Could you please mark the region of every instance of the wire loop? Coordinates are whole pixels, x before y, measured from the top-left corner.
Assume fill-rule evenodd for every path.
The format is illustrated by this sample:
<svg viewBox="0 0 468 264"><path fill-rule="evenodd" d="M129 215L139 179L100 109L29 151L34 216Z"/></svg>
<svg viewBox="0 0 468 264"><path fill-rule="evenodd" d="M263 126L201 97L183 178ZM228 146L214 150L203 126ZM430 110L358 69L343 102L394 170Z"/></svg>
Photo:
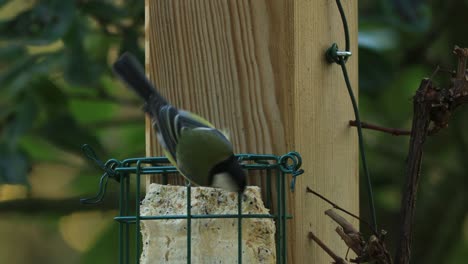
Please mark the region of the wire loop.
<svg viewBox="0 0 468 264"><path fill-rule="evenodd" d="M101 203L105 196L107 189L108 180L109 176L107 173L105 173L101 176L99 184L99 189L98 193L94 196L89 198L84 198L80 199L80 203L85 204L96 204Z"/></svg>
<svg viewBox="0 0 468 264"><path fill-rule="evenodd" d="M104 164L97 156L94 150L90 145L86 144L84 144L81 148L85 156L96 163L108 176L118 181L120 180L119 175L115 170L115 168L119 166L120 162L114 159L112 159L108 161Z"/></svg>
<svg viewBox="0 0 468 264"><path fill-rule="evenodd" d="M96 163L104 172L100 179L98 193L93 197L80 199L81 204L96 204L100 203L104 199L107 189L108 179L111 178L119 182L120 180L120 174L114 170L121 165L119 161L114 159L111 159L104 163L98 158L93 148L87 144L84 144L81 148L85 156Z"/></svg>
<svg viewBox="0 0 468 264"><path fill-rule="evenodd" d="M302 164L302 159L299 153L295 152L289 152L279 158L279 162L280 170L284 173L293 175L292 176L292 178L290 186L292 192L294 192L296 180L296 177L304 173L304 170L300 168Z"/></svg>

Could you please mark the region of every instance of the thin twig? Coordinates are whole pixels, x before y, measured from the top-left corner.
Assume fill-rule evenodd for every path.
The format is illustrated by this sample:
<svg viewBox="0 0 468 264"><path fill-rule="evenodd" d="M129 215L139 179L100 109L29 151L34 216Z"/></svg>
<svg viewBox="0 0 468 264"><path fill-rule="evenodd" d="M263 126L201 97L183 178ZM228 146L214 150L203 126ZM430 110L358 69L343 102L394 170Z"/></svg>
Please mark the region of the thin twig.
<svg viewBox="0 0 468 264"><path fill-rule="evenodd" d="M399 136L404 135L406 136L411 134L411 131L400 129L395 128L391 128L383 127L365 122L361 122L361 124L362 128L367 129L383 132L391 134L395 136ZM349 123L350 126L357 126L357 124L355 120L350 120Z"/></svg>
<svg viewBox="0 0 468 264"><path fill-rule="evenodd" d="M347 262L335 253L311 231L310 231L307 237L317 243L320 247L321 248L334 260L336 264L346 264Z"/></svg>
<svg viewBox="0 0 468 264"><path fill-rule="evenodd" d="M395 136L407 136L411 135L411 131L409 130L400 129L394 128L389 128L365 122L360 122L362 128L372 130L378 131L391 134ZM430 80L432 80L437 73L442 70L438 65L431 75L429 79ZM357 124L356 120L350 120L348 125L356 127L358 125Z"/></svg>
<svg viewBox="0 0 468 264"><path fill-rule="evenodd" d="M333 202L322 195L316 192L309 187L307 185L306 190L306 191L313 194L317 196L328 203L333 206L333 208L341 211L353 217L363 223L367 225L370 230L376 235L378 235L376 231L368 222L362 219L358 216L350 212L339 206Z"/></svg>

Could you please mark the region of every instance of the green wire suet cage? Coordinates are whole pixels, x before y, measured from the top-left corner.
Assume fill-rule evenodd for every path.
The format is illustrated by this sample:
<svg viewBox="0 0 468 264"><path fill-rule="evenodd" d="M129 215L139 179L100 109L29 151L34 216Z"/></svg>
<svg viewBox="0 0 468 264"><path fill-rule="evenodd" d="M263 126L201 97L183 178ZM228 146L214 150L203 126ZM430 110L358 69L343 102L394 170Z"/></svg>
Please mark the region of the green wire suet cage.
<svg viewBox="0 0 468 264"><path fill-rule="evenodd" d="M282 156L261 154L240 154L236 155L245 170L252 171L260 171L265 173L266 179L265 206L272 210L272 192L276 191L276 208L274 213L262 214L242 214L242 195L237 196L237 214L191 214L191 185L186 183L187 201L186 215L158 215L144 216L140 214L141 179L142 175L162 175L163 184L167 184L169 177L177 173L177 169L171 165L166 157L129 158L121 161L115 159L111 159L104 163L98 159L92 148L85 144L82 148L86 156L95 162L104 172L100 180L98 193L92 198L81 199L82 204L98 204L104 199L109 179L115 180L119 185L119 215L114 218L119 223L119 246L118 251L120 264L139 263L142 245L140 226L141 221L154 221L172 219L187 219L187 263L191 263L191 219L205 219L226 218L237 219L238 249L238 263L242 263L242 220L248 218L269 218L274 220L276 228L275 238L276 246L276 263L286 263L286 224L288 219L293 218L287 213L286 202L286 194L287 190L294 191L295 178L304 172L300 167L302 162L301 157L297 152L290 152ZM132 206L131 191L131 184L133 180L135 202ZM289 188L286 184L287 174L292 176ZM135 261L131 263L131 251L135 252Z"/></svg>

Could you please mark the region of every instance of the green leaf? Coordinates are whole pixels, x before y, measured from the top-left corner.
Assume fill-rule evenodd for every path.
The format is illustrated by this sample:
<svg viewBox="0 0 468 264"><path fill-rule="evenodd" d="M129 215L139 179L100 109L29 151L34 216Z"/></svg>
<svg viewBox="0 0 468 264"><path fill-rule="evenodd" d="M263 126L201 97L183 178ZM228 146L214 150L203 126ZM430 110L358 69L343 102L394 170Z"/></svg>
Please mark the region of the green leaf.
<svg viewBox="0 0 468 264"><path fill-rule="evenodd" d="M74 16L74 1L52 0L44 0L35 5L32 9L26 10L10 20L6 21L0 22L0 39L19 42L26 44L31 44L38 45L51 43L64 35L68 27Z"/></svg>
<svg viewBox="0 0 468 264"><path fill-rule="evenodd" d="M82 4L81 11L89 14L99 20L100 23L105 25L111 23L120 22L125 15L126 12L114 4L110 1L102 0L90 0L86 1Z"/></svg>
<svg viewBox="0 0 468 264"><path fill-rule="evenodd" d="M27 155L22 151L18 149L10 147L5 143L0 143L0 183L11 184L27 184L27 175L30 169L30 167Z"/></svg>
<svg viewBox="0 0 468 264"><path fill-rule="evenodd" d="M96 242L94 246L84 253L83 258L81 263L85 264L104 263L119 263L118 257L119 255L117 250L116 252L116 248L118 248L118 239L119 241L118 232L118 225L115 223L113 223L105 230ZM133 245L132 242L134 243L134 239L131 241L125 241ZM131 257L134 259L134 256Z"/></svg>
<svg viewBox="0 0 468 264"><path fill-rule="evenodd" d="M41 162L50 162L54 163L60 162L62 163L64 159L63 154L64 152L60 149L51 144L47 141L39 136L32 133L29 134L22 137L20 143L19 141L19 145L28 155L28 156L32 161L40 163Z"/></svg>
<svg viewBox="0 0 468 264"><path fill-rule="evenodd" d="M6 62L10 61L15 60L26 55L26 47L15 44L9 44L4 47L0 48L0 60Z"/></svg>
<svg viewBox="0 0 468 264"><path fill-rule="evenodd" d="M39 128L39 135L51 143L62 149L81 155L82 155L81 147L84 143L91 145L95 149L97 153L104 153L102 146L93 131L82 126L68 113L62 113L64 114L52 117Z"/></svg>
<svg viewBox="0 0 468 264"><path fill-rule="evenodd" d="M99 77L102 73L98 64L95 64L90 58L85 48L84 42L86 30L86 25L78 18L73 21L70 29L64 37L65 64L64 75L66 81L74 85L89 86L94 86L99 79Z"/></svg>
<svg viewBox="0 0 468 264"><path fill-rule="evenodd" d="M106 69L108 69L108 58L109 50L111 50L114 43L117 42L115 38L100 34L89 34L84 44L86 50L89 55L90 59L92 60L95 67L99 67L101 73Z"/></svg>
<svg viewBox="0 0 468 264"><path fill-rule="evenodd" d="M16 144L18 139L31 129L37 116L37 112L38 108L36 103L31 96L26 96L18 105L14 106L14 110L9 121L6 125L3 135L10 145Z"/></svg>
<svg viewBox="0 0 468 264"><path fill-rule="evenodd" d="M34 79L31 83L35 95L42 107L45 111L48 116L53 116L62 115L63 113L68 111L68 100L67 96L57 84L45 76L41 76Z"/></svg>
<svg viewBox="0 0 468 264"><path fill-rule="evenodd" d="M131 30L125 30L124 33L123 40L120 47L119 53L130 52L136 56L140 61L144 61L144 53L141 48L140 46L139 39L139 35L137 31Z"/></svg>
<svg viewBox="0 0 468 264"><path fill-rule="evenodd" d="M359 59L363 61L367 61L369 63L359 63L359 85L360 91L373 96L377 95L385 91L385 89L394 76L395 72L394 68L391 62L378 50L366 48L359 45Z"/></svg>
<svg viewBox="0 0 468 264"><path fill-rule="evenodd" d="M0 84L2 88L6 89L8 95L12 97L16 96L22 92L29 89L33 89L33 86L31 86L31 81L34 81L35 77L40 76L44 74L50 74L51 70L55 65L56 61L54 56L32 56L25 56L15 59L5 70L0 73Z"/></svg>
<svg viewBox="0 0 468 264"><path fill-rule="evenodd" d="M13 62L4 70L0 72L0 84L3 89L7 88L11 95L16 93L23 88L30 78L23 73L27 72L35 64L36 58L35 56L26 57L28 56L23 56L18 58Z"/></svg>

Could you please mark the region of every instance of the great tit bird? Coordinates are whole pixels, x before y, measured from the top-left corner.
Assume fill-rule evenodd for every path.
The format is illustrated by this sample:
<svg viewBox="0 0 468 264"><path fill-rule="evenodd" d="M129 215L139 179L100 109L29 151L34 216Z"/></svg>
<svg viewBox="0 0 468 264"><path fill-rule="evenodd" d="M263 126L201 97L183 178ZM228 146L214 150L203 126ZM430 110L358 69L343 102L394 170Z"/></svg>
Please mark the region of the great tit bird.
<svg viewBox="0 0 468 264"><path fill-rule="evenodd" d="M227 136L217 129L209 122L203 118L193 113L178 109L169 103L154 87L144 74L143 68L134 56L127 52L122 55L113 65L114 72L133 90L145 101L143 110L150 115L159 142L169 160L187 180L196 185L217 187L230 191L244 191L246 184L246 175L233 152L233 147Z"/></svg>

